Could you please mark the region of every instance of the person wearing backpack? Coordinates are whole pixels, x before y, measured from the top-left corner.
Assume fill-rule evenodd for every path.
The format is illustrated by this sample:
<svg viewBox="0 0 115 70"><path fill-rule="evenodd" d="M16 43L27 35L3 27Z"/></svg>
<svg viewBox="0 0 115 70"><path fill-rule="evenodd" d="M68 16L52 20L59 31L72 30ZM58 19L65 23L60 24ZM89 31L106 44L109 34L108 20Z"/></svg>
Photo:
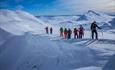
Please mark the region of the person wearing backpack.
<svg viewBox="0 0 115 70"><path fill-rule="evenodd" d="M96 21L94 21L91 25L90 29L91 28L92 39L94 39L94 35L95 33L95 38L98 39L98 35L97 28L100 29L101 29L96 23Z"/></svg>
<svg viewBox="0 0 115 70"><path fill-rule="evenodd" d="M66 27L64 30L64 38L67 39L68 32Z"/></svg>
<svg viewBox="0 0 115 70"><path fill-rule="evenodd" d="M62 26L60 29L60 37L63 37L63 31L64 33Z"/></svg>
<svg viewBox="0 0 115 70"><path fill-rule="evenodd" d="M52 34L53 30L52 26L50 29L50 34Z"/></svg>
<svg viewBox="0 0 115 70"><path fill-rule="evenodd" d="M84 29L82 25L80 25L79 30L79 37L81 40L84 35Z"/></svg>
<svg viewBox="0 0 115 70"><path fill-rule="evenodd" d="M50 33L49 32L48 29L48 25L45 29L46 30L46 34Z"/></svg>
<svg viewBox="0 0 115 70"><path fill-rule="evenodd" d="M68 30L68 39L71 39L71 36L72 32L70 28Z"/></svg>
<svg viewBox="0 0 115 70"><path fill-rule="evenodd" d="M74 39L76 39L76 35L78 39L78 29L76 28L75 27L73 32L74 34Z"/></svg>

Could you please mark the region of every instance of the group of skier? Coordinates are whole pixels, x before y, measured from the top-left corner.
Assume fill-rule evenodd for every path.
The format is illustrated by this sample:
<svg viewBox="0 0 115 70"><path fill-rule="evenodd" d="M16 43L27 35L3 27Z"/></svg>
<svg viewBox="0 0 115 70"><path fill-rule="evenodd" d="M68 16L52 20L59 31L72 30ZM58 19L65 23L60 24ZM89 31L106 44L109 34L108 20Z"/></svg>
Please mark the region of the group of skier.
<svg viewBox="0 0 115 70"><path fill-rule="evenodd" d="M46 34L50 34L48 33L52 34L53 32L53 28L52 27L48 28L48 26L44 29L46 30Z"/></svg>
<svg viewBox="0 0 115 70"><path fill-rule="evenodd" d="M72 31L70 28L66 28L60 27L60 37L63 37L65 39L71 39L72 33L73 31L74 39L78 38L76 39L82 39L84 35L84 30L85 30L81 24L79 28L74 28ZM91 25L90 29L91 27L91 33L92 39L94 39L94 35L95 35L95 39L98 39L98 35L97 28L101 29L96 23L96 21L94 21ZM50 30L50 34L52 34L53 30L53 28L51 26L50 29L48 29L48 27L44 28L46 29L46 33L49 34L49 31Z"/></svg>
<svg viewBox="0 0 115 70"><path fill-rule="evenodd" d="M82 38L84 35L84 29L82 25L79 25L81 26L77 29L78 28L74 28L73 32L69 27L68 29L66 28L63 29L61 26L60 30L60 37L64 37L66 39L71 39L72 31L74 34L74 39L78 38Z"/></svg>

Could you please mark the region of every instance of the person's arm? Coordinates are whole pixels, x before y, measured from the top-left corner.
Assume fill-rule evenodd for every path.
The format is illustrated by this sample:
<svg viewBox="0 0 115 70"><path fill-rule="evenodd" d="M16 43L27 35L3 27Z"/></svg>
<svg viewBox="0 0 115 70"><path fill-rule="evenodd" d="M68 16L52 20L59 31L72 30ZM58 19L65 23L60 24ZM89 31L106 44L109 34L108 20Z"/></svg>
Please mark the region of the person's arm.
<svg viewBox="0 0 115 70"><path fill-rule="evenodd" d="M103 29L97 25L95 26L99 29Z"/></svg>

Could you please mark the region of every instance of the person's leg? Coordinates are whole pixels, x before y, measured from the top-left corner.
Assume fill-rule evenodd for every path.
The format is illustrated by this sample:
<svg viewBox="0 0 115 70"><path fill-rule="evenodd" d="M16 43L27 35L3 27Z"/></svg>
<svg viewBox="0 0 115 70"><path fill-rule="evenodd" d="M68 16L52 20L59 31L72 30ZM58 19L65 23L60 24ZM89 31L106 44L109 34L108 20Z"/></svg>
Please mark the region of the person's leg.
<svg viewBox="0 0 115 70"><path fill-rule="evenodd" d="M94 39L94 31L92 31L92 39Z"/></svg>
<svg viewBox="0 0 115 70"><path fill-rule="evenodd" d="M79 39L80 37L80 31L79 33Z"/></svg>
<svg viewBox="0 0 115 70"><path fill-rule="evenodd" d="M77 38L79 38L78 35L77 33Z"/></svg>
<svg viewBox="0 0 115 70"><path fill-rule="evenodd" d="M79 32L79 38L81 38L81 34Z"/></svg>
<svg viewBox="0 0 115 70"><path fill-rule="evenodd" d="M47 31L46 29L46 33L47 35Z"/></svg>
<svg viewBox="0 0 115 70"><path fill-rule="evenodd" d="M95 31L96 37L96 39L98 39L98 35L97 31Z"/></svg>
<svg viewBox="0 0 115 70"><path fill-rule="evenodd" d="M82 39L82 31L80 34L80 38Z"/></svg>
<svg viewBox="0 0 115 70"><path fill-rule="evenodd" d="M68 40L69 38L69 33L67 36Z"/></svg>
<svg viewBox="0 0 115 70"><path fill-rule="evenodd" d="M68 34L68 39L70 39L70 34Z"/></svg>
<svg viewBox="0 0 115 70"><path fill-rule="evenodd" d="M65 35L65 39L67 39L68 35L66 33Z"/></svg>
<svg viewBox="0 0 115 70"><path fill-rule="evenodd" d="M53 32L54 31L51 31L51 35Z"/></svg>
<svg viewBox="0 0 115 70"><path fill-rule="evenodd" d="M71 33L69 38L70 40L71 38Z"/></svg>
<svg viewBox="0 0 115 70"><path fill-rule="evenodd" d="M47 29L47 35L49 33Z"/></svg>
<svg viewBox="0 0 115 70"><path fill-rule="evenodd" d="M81 38L80 32L79 34L79 38Z"/></svg>
<svg viewBox="0 0 115 70"><path fill-rule="evenodd" d="M65 39L67 39L67 34L65 34Z"/></svg>
<svg viewBox="0 0 115 70"><path fill-rule="evenodd" d="M76 39L76 34L74 34L74 39Z"/></svg>
<svg viewBox="0 0 115 70"><path fill-rule="evenodd" d="M82 36L83 36L81 33L81 38L82 40Z"/></svg>
<svg viewBox="0 0 115 70"><path fill-rule="evenodd" d="M74 40L75 38L75 33L74 35Z"/></svg>
<svg viewBox="0 0 115 70"><path fill-rule="evenodd" d="M81 36L82 39L84 35L84 34L82 31Z"/></svg>
<svg viewBox="0 0 115 70"><path fill-rule="evenodd" d="M64 37L66 40L66 34L64 32Z"/></svg>
<svg viewBox="0 0 115 70"><path fill-rule="evenodd" d="M82 34L80 34L80 38L82 39Z"/></svg>

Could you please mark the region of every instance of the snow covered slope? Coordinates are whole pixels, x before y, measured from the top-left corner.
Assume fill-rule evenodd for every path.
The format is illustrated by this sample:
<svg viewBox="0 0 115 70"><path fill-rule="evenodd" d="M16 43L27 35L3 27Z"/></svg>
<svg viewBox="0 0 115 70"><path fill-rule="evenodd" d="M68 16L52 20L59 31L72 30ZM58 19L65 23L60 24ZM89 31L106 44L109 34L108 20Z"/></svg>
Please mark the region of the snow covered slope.
<svg viewBox="0 0 115 70"><path fill-rule="evenodd" d="M17 35L23 34L25 32L29 32L27 31L33 32L34 30L34 32L41 29L41 27L43 27L44 22L43 22L32 15L26 12L19 10L14 11L10 10L3 9L1 10L0 11L0 28L4 30L14 34Z"/></svg>
<svg viewBox="0 0 115 70"><path fill-rule="evenodd" d="M58 41L52 41L45 37L40 36L38 35L26 34L22 36L16 36L9 39L1 46L0 47L0 69L3 70L35 70L39 69L40 70L66 70L70 68L72 68L77 65L77 67L85 66L90 65L95 63L95 59L92 58L94 57L93 55L89 49L85 47L84 48L80 47L74 47L71 45L60 40ZM88 58L85 58L86 57ZM91 61L88 61L89 60Z"/></svg>
<svg viewBox="0 0 115 70"><path fill-rule="evenodd" d="M85 31L85 35L83 39L74 39L66 40L62 38L59 37L59 27L55 26L60 24L57 23L51 26L55 29L54 30L52 35L44 34L44 26L49 25L44 23L35 17L28 13L23 11L15 10L17 11L5 10L0 10L0 19L2 19L0 22L0 70L90 70L101 70L106 68L106 66L109 70L111 66L111 61L110 57L114 54L115 54L115 38L114 33L115 35L115 30L108 31L103 32L103 35L100 31L99 34L99 40L91 40L90 37L90 31ZM71 20L74 21L76 21L77 16L71 17L58 17L60 16L56 17L56 21L62 22L62 19L69 22L69 27L73 26L75 24L71 24ZM66 24L65 22L64 26ZM114 70L113 67L112 70ZM52 19L55 17L51 18Z"/></svg>
<svg viewBox="0 0 115 70"><path fill-rule="evenodd" d="M72 27L73 26L74 27L78 25L82 24L86 26L93 22L94 20L101 26L106 28L104 29L109 29L113 28L112 25L113 24L109 22L111 21L115 18L112 16L110 16L104 13L99 12L91 10L89 10L89 11L85 13L82 15L76 16L78 15L74 16L76 15L72 16L74 15L66 16L61 15L63 16L39 16L38 18L44 21L45 22L49 23L50 24L63 26L66 27L64 26L68 27ZM106 25L108 26L105 26Z"/></svg>
<svg viewBox="0 0 115 70"><path fill-rule="evenodd" d="M47 37L38 35L34 35L30 33L26 33L25 35L17 36L10 37L5 43L0 46L0 69L3 70L40 70L89 70L87 69L96 70L102 70L103 67L112 55L115 54L115 50L114 46L115 44L114 40L95 40L85 39L81 39L73 40L75 39L67 40L59 39L55 39L52 37L50 37L50 39ZM114 70L113 68L112 70ZM108 67L109 69L109 66Z"/></svg>

